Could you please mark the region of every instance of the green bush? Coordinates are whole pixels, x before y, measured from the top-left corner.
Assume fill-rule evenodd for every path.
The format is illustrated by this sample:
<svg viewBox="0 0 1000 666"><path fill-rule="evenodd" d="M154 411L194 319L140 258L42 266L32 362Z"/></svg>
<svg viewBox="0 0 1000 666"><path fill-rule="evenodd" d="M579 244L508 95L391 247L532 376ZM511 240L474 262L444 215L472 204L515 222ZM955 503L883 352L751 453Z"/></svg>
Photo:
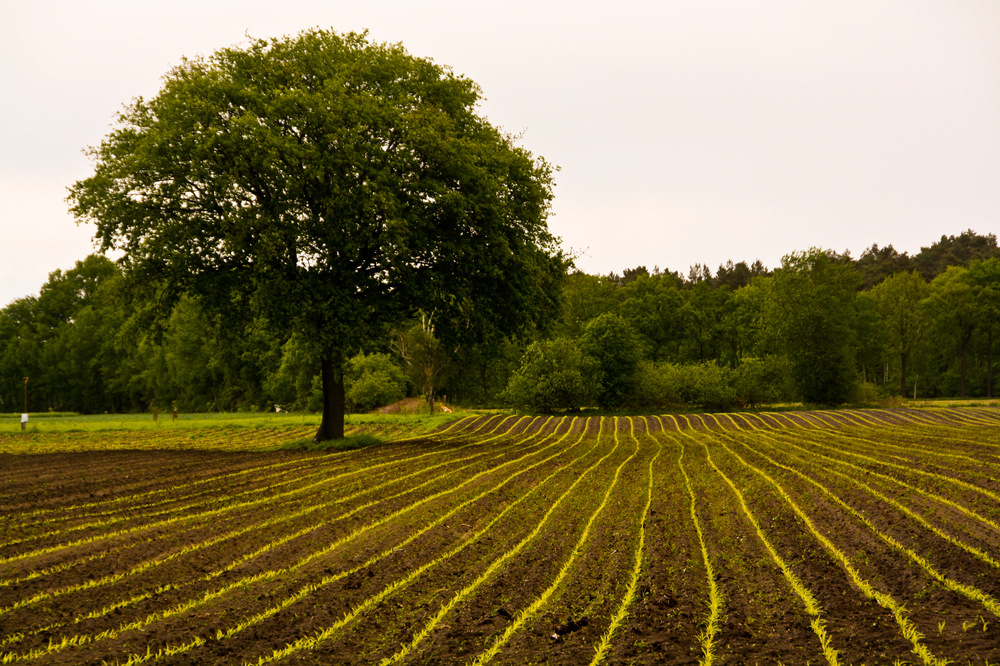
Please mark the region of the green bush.
<svg viewBox="0 0 1000 666"><path fill-rule="evenodd" d="M520 366L511 377L501 397L503 401L521 410L550 413L557 410L577 408L587 403L589 396L584 369L585 361L582 354L570 339L558 338L553 340L533 343L528 348L522 358Z"/></svg>
<svg viewBox="0 0 1000 666"><path fill-rule="evenodd" d="M694 364L680 364L646 361L639 364L634 399L634 406L644 408L687 407L696 406L711 409L730 409L737 406L749 407L792 400L795 396L790 364L784 356L747 357L736 369L711 361Z"/></svg>
<svg viewBox="0 0 1000 666"><path fill-rule="evenodd" d="M711 409L726 409L736 405L735 372L731 369L712 361L694 364L677 364L662 362L645 361L640 363L636 375L634 401L637 407L651 408L689 406L699 406Z"/></svg>
<svg viewBox="0 0 1000 666"><path fill-rule="evenodd" d="M637 372L641 357L641 343L633 328L620 316L614 313L604 313L588 323L580 339L580 351L592 361L592 380L596 393L596 401L602 409L617 408L633 401L637 378Z"/></svg>
<svg viewBox="0 0 1000 666"><path fill-rule="evenodd" d="M406 392L406 379L403 371L390 355L382 353L368 354L359 353L349 360L345 368L345 395L348 409L357 412L366 412L395 402L403 398Z"/></svg>
<svg viewBox="0 0 1000 666"><path fill-rule="evenodd" d="M737 403L742 406L752 408L760 405L791 401L795 396L792 367L786 356L771 355L759 357L745 357L736 371L735 386Z"/></svg>
<svg viewBox="0 0 1000 666"><path fill-rule="evenodd" d="M683 397L683 373L682 366L673 363L648 361L641 361L636 372L636 379L633 397L633 402L636 407L647 408L680 407L686 403Z"/></svg>
<svg viewBox="0 0 1000 666"><path fill-rule="evenodd" d="M735 372L727 366L718 364L714 360L693 365L686 366L689 370L689 403L697 405L710 409L731 409L736 403Z"/></svg>
<svg viewBox="0 0 1000 666"><path fill-rule="evenodd" d="M882 404L888 397L885 390L870 382L859 382L856 386L850 401L855 405L872 406Z"/></svg>

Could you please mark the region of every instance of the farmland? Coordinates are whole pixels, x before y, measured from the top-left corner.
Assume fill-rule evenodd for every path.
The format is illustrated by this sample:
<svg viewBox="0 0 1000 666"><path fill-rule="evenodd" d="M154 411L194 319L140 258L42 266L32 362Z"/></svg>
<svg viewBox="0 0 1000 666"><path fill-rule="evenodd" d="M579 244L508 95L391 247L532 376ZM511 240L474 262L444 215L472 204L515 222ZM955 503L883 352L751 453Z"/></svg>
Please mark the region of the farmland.
<svg viewBox="0 0 1000 666"><path fill-rule="evenodd" d="M389 444L327 454L273 449L284 440L308 436L309 427L0 435L0 662L69 664L222 663L714 664L1000 664L1000 411L988 407L600 417L469 415L415 437L393 431Z"/></svg>

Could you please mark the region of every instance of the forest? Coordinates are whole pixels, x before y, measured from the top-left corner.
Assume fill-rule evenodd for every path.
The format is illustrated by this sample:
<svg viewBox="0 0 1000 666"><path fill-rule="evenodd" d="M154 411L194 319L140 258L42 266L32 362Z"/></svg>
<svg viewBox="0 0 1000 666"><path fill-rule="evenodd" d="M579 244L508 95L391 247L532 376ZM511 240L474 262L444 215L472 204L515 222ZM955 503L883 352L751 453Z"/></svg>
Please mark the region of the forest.
<svg viewBox="0 0 1000 666"><path fill-rule="evenodd" d="M969 232L944 237L913 255L874 245L858 257L817 249L789 254L774 270L756 262L728 262L714 270L696 263L686 274L641 266L608 275L591 275L569 268L562 277L560 311L518 337L487 337L448 348L435 334L436 312L425 312L403 327L371 335L363 350L344 362L347 408L365 412L412 395L466 406L511 407L536 413L596 407L603 409L738 408L792 401L818 405L870 404L899 397L993 397L995 388L993 339L1000 328L1000 252L995 235ZM28 410L65 412L228 411L319 410L322 398L319 362L299 335L259 317L249 320L226 319L190 293L165 306L153 289L134 289L114 262L97 253L52 274L37 294L17 299L0 310L0 412L20 412L27 387Z"/></svg>

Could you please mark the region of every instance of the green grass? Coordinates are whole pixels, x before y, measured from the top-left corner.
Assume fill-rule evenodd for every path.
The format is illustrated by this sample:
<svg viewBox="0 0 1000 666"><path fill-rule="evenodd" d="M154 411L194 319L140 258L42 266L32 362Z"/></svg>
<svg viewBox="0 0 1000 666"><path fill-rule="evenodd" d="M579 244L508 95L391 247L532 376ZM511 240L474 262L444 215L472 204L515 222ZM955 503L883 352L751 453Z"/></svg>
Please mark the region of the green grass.
<svg viewBox="0 0 1000 666"><path fill-rule="evenodd" d="M1000 406L1000 399L996 398L920 398L916 399L906 399L899 402L899 406L929 408L940 407L944 408Z"/></svg>
<svg viewBox="0 0 1000 666"><path fill-rule="evenodd" d="M108 414L92 415L39 413L30 415L26 432L47 433L158 430L184 430L204 428L235 427L264 427L318 425L321 416L312 414L241 413L216 413L180 414L176 420L167 412L154 421L152 414ZM12 415L0 415L0 433L10 433L21 432L20 414Z"/></svg>
<svg viewBox="0 0 1000 666"><path fill-rule="evenodd" d="M154 421L152 414L117 414L83 415L68 413L44 413L30 414L26 430L28 434L115 431L173 431L212 428L280 428L284 427L319 426L322 416L317 413L259 413L249 412L227 413L181 413L176 420L167 412ZM346 427L358 427L392 431L411 431L418 434L467 415L467 413L402 415L396 414L353 414L346 417ZM0 434L21 433L20 414L0 414Z"/></svg>

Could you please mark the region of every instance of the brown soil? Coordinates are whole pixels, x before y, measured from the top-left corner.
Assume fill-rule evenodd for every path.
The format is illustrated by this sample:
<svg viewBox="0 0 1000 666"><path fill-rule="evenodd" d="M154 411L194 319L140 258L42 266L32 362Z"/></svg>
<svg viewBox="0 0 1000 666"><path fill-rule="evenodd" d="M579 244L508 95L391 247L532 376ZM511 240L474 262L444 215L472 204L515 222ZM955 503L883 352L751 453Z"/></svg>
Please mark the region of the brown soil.
<svg viewBox="0 0 1000 666"><path fill-rule="evenodd" d="M681 464L692 484L696 510L724 606L713 654L723 664L823 663L822 651L807 612L764 543L762 535L815 597L841 663L919 663L891 612L864 596L828 544L842 551L860 576L901 604L934 655L976 665L1000 660L999 618L983 604L948 589L844 508L841 501L866 517L877 530L926 559L941 575L1000 600L1000 569L936 534L934 528L1000 561L1000 505L996 457L978 466L975 460L1000 453L1000 427L981 424L992 412L952 410L948 419L923 412L876 415L877 428L825 412L746 415L746 420L692 416L676 431L670 418L611 417L472 417L439 436L342 453L242 452L210 450L99 450L99 435L73 436L78 452L0 456L0 655L31 657L46 663L89 664L124 662L131 654L150 654L172 664L242 664L321 634L323 639L286 657L294 663L345 664L378 662L411 641L458 592L480 580L401 661L418 664L467 663L495 643L531 607L533 611L495 654L494 664L587 664L624 596L639 545L638 535L653 458L652 494L635 597L613 635L605 664L695 664L705 656L699 638L708 618L708 580ZM912 493L893 478L980 513L978 520L933 496ZM874 491L899 501L911 514L876 497Z"/></svg>

